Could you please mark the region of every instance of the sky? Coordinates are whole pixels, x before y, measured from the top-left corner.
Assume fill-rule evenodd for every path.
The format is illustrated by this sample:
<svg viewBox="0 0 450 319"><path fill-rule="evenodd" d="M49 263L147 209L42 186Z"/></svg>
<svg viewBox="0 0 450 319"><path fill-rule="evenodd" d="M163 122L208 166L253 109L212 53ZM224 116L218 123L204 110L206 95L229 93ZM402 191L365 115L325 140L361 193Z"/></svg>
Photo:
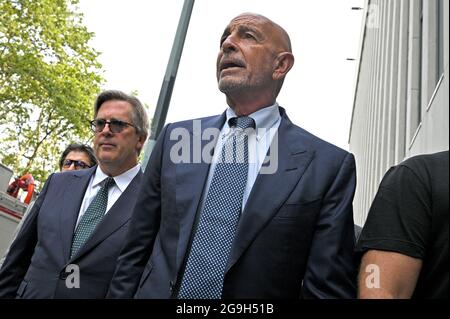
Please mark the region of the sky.
<svg viewBox="0 0 450 319"><path fill-rule="evenodd" d="M352 7L362 7L365 0L196 0L194 6L167 117L166 123L218 114L222 113L227 107L225 96L218 90L215 70L220 38L225 28L234 17L244 12L252 12L262 14L282 26L290 35L296 63L287 76L277 101L285 108L291 121L317 136L348 151L348 140L358 60L346 60L358 58L362 26L362 10L351 10ZM84 23L95 36L90 43L100 53L99 60L103 66L103 75L106 81L102 89L117 89L127 92L137 91L138 98L149 107L149 118L153 117L184 0L151 1L147 0L80 0L79 9L84 15Z"/></svg>

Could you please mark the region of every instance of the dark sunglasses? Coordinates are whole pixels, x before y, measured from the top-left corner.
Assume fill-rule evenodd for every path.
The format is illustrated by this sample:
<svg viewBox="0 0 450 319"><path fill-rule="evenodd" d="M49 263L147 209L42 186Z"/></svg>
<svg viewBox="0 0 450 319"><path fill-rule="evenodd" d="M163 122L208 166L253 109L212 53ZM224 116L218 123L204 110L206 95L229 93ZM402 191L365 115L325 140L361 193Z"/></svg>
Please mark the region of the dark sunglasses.
<svg viewBox="0 0 450 319"><path fill-rule="evenodd" d="M90 168L90 166L82 161L76 160L65 159L63 163L63 167L66 168L70 167L73 163L76 169L83 169Z"/></svg>
<svg viewBox="0 0 450 319"><path fill-rule="evenodd" d="M92 130L97 133L102 132L106 125L107 123L109 126L109 128L112 133L119 133L124 130L127 126L130 126L135 127L133 124L118 120L114 119L109 120L109 121L102 119L96 119L90 122Z"/></svg>

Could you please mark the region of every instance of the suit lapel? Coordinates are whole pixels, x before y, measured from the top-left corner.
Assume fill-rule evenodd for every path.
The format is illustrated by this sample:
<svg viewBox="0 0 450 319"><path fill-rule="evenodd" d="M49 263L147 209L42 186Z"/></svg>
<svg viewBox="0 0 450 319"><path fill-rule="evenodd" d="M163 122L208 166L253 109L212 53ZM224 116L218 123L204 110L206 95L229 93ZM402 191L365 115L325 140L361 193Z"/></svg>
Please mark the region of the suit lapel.
<svg viewBox="0 0 450 319"><path fill-rule="evenodd" d="M72 260L78 258L91 250L129 220L132 214L133 208L135 208L129 204L136 202L133 200L137 197L140 183L143 174L141 171L135 176L126 189L121 195L103 218L94 231L92 235L80 249Z"/></svg>
<svg viewBox="0 0 450 319"><path fill-rule="evenodd" d="M191 233L202 198L203 190L209 173L210 163L206 162L202 158L200 163L180 163L175 165L176 169L176 202L177 212L180 221L179 228L180 229L176 262L176 269L179 269L182 262L189 243ZM200 142L200 152L212 140L203 140L201 135L205 129L212 128L216 129L220 131L225 121L226 117L225 113L221 114L223 115L205 119L201 123L201 129L190 129L190 136ZM195 147L191 147L191 152L196 152ZM192 139L190 146L196 145Z"/></svg>
<svg viewBox="0 0 450 319"><path fill-rule="evenodd" d="M230 269L257 235L276 213L286 200L312 160L314 155L314 151L306 149L299 139L299 135L295 133L293 125L284 113L278 131L278 168L274 174L259 174L254 184L238 225L238 229L234 240L232 252L227 265L226 272ZM275 148L274 140L271 145L271 151Z"/></svg>
<svg viewBox="0 0 450 319"><path fill-rule="evenodd" d="M76 223L81 205L92 174L94 173L97 166L95 166L84 171L75 171L70 175L69 180L66 185L66 189L63 196L62 203L62 208L60 214L60 232L64 259L65 261L69 260L72 241Z"/></svg>

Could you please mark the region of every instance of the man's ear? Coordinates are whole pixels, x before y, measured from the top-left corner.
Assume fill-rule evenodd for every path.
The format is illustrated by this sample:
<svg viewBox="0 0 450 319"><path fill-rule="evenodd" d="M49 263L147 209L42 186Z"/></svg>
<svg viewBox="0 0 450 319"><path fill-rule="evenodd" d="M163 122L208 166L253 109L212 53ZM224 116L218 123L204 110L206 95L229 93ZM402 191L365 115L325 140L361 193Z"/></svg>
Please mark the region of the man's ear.
<svg viewBox="0 0 450 319"><path fill-rule="evenodd" d="M294 57L292 53L288 52L283 52L278 54L278 55L274 61L274 65L273 78L274 80L278 80L284 78L294 64Z"/></svg>
<svg viewBox="0 0 450 319"><path fill-rule="evenodd" d="M138 143L136 148L138 153L139 154L142 150L144 146L148 136L147 137L147 133L146 135L139 135L138 138Z"/></svg>

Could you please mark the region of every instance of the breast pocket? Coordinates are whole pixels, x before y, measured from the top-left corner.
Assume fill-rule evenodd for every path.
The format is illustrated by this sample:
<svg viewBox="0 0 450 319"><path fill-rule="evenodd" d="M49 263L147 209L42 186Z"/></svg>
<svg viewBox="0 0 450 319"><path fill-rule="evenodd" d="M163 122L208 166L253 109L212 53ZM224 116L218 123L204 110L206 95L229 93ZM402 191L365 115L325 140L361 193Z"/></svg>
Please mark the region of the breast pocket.
<svg viewBox="0 0 450 319"><path fill-rule="evenodd" d="M312 201L299 203L291 203L283 205L256 238L252 245L264 256L277 256L275 262L277 270L289 274L293 274L292 277L296 276L301 277L307 257L311 242L320 212L321 199Z"/></svg>
<svg viewBox="0 0 450 319"><path fill-rule="evenodd" d="M287 203L281 207L277 214L274 216L274 220L278 220L301 219L313 219L317 216L320 211L321 203L321 199L317 199L311 201L295 203Z"/></svg>

